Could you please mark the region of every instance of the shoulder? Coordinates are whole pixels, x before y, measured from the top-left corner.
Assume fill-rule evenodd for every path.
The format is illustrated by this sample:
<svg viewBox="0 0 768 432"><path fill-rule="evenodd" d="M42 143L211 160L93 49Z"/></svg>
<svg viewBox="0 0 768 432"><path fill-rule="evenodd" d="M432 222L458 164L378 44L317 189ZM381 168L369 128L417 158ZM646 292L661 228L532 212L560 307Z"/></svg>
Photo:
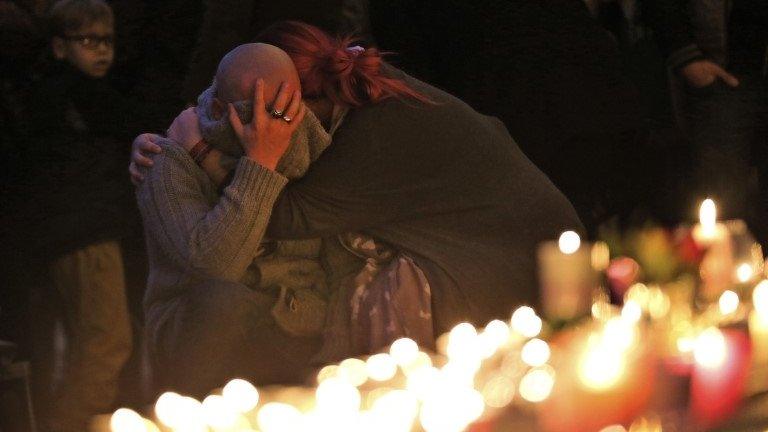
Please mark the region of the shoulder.
<svg viewBox="0 0 768 432"><path fill-rule="evenodd" d="M149 184L161 182L165 183L169 181L189 181L187 182L199 181L205 178L205 174L197 165L188 153L179 145L173 141L166 138L162 138L157 144L161 147L162 152L153 156L153 167L140 167L145 179L144 184Z"/></svg>

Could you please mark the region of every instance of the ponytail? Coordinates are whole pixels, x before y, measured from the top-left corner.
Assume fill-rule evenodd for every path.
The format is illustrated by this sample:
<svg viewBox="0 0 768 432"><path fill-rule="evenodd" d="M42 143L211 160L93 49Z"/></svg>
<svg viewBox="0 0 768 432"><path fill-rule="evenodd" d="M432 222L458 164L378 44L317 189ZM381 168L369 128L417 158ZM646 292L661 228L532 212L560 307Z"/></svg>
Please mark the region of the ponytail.
<svg viewBox="0 0 768 432"><path fill-rule="evenodd" d="M353 37L334 38L316 27L296 21L283 21L270 26L257 37L257 41L267 43L283 49L292 59L297 69L302 86L303 96L311 98L324 96L337 104L354 107L375 103L391 97L409 98L426 103L432 103L429 99L410 87L404 81L383 76L380 71L384 53L375 48L350 47Z"/></svg>

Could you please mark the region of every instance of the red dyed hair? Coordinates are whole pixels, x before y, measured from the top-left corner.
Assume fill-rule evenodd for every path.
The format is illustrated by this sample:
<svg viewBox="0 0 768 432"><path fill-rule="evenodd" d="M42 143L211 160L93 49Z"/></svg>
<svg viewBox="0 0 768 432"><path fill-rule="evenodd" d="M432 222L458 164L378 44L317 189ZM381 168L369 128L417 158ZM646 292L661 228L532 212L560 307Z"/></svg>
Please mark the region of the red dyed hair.
<svg viewBox="0 0 768 432"><path fill-rule="evenodd" d="M392 97L404 97L431 104L429 99L410 87L404 81L384 76L380 72L383 53L376 48L358 49L347 49L354 40L351 36L340 38L334 38L315 26L296 21L283 21L272 25L266 29L257 37L257 41L267 43L278 47L287 52L296 66L302 86L302 92L305 97L327 97L336 104L356 107L377 102Z"/></svg>

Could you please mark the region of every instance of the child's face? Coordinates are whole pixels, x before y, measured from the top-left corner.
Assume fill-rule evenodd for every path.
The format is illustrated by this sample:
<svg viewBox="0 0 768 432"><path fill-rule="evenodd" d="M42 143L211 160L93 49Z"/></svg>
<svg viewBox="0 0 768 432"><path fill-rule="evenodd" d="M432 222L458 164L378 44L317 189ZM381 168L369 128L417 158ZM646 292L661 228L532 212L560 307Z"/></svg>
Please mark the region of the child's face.
<svg viewBox="0 0 768 432"><path fill-rule="evenodd" d="M85 74L94 78L100 78L106 75L112 64L114 56L114 33L112 25L102 22L94 22L71 34L53 38L53 51L57 59L65 60Z"/></svg>

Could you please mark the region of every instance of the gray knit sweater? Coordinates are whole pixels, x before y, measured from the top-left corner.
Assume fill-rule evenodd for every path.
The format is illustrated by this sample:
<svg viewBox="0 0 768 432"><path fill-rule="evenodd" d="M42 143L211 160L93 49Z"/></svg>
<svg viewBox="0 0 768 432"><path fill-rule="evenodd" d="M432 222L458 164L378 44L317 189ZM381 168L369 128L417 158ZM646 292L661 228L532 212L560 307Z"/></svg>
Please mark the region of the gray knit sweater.
<svg viewBox="0 0 768 432"><path fill-rule="evenodd" d="M241 282L249 280L248 269L253 261L269 220L274 202L289 179L268 169L245 157L238 161L233 179L221 195L202 169L198 167L185 150L168 140L160 142L163 152L155 157L153 169L145 171L145 180L137 190L137 198L144 222L150 268L145 306L149 322L154 304L176 297L178 287L190 280L212 278Z"/></svg>
<svg viewBox="0 0 768 432"><path fill-rule="evenodd" d="M324 301L314 291L324 291L326 278L319 259L320 239L273 242L273 247L263 248L263 236L274 201L288 181L302 176L310 165L328 145L330 138L315 117L309 113L294 134L290 147L273 172L244 157L239 157L233 165L234 177L222 193L181 147L170 141L161 142L164 152L155 158L155 166L146 172L146 179L136 193L144 221L150 261L150 271L145 306L149 325L155 318L154 307L178 296L188 281L213 278L239 282L258 290L279 288L283 295L288 291L300 301L290 301L291 308L283 307L286 302L277 302L271 313L282 327L291 334L303 334L310 329L319 331L325 311ZM209 144L234 156L243 155L226 119L214 120L206 115L210 89L201 95L198 111L202 132ZM243 118L251 117L249 104L240 104L235 107Z"/></svg>

